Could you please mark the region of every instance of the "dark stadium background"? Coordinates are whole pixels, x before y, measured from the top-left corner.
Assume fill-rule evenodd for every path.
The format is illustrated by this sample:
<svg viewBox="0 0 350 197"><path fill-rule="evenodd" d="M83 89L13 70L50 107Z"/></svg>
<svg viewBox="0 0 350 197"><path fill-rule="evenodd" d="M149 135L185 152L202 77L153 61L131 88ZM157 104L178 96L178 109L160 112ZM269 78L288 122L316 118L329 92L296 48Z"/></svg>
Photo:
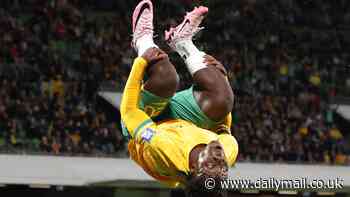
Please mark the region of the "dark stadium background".
<svg viewBox="0 0 350 197"><path fill-rule="evenodd" d="M230 82L236 95L232 130L240 145L239 162L287 163L349 166L350 122L338 110L340 106L350 106L350 0L280 0L208 0L204 1L172 0L156 0L155 4L157 43L168 52L180 75L182 89L191 85L191 78L180 58L168 49L163 40L163 30L181 21L183 15L197 5L209 6L210 12L204 23L205 28L197 37L195 41L201 48L219 59L228 70ZM119 111L97 93L105 91L121 92L127 78L134 53L130 47L131 35L131 14L137 0L0 0L0 152L4 154L15 154L102 157L127 157L126 142L121 135ZM25 186L0 187L0 196L30 195L37 196L113 196L114 192L111 188L66 188L62 191L52 188L47 190L39 189L29 189ZM249 196L257 194L241 194L237 192L231 196ZM300 193L299 196L313 196L317 193ZM181 191L173 191L172 196L182 196ZM275 193L260 193L261 196L275 196ZM343 197L347 194L336 194Z"/></svg>

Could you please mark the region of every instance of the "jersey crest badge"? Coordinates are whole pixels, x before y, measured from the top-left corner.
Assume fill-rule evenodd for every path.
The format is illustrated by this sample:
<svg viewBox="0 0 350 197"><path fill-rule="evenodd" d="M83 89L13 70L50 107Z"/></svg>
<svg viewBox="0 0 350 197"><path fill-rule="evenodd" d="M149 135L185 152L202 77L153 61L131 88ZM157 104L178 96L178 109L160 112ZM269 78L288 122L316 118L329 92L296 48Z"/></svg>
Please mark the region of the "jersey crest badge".
<svg viewBox="0 0 350 197"><path fill-rule="evenodd" d="M154 130L150 128L145 128L147 129L143 131L141 135L142 140L149 142L152 138L154 136L155 132Z"/></svg>

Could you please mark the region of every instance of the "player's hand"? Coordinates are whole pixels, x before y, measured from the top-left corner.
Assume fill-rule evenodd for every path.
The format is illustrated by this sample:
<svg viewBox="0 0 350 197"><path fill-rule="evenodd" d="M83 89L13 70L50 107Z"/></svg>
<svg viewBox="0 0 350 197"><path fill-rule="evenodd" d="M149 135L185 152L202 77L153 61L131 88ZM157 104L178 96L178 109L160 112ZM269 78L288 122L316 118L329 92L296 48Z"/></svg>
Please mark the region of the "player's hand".
<svg viewBox="0 0 350 197"><path fill-rule="evenodd" d="M204 58L204 63L208 65L209 66L213 66L215 67L226 76L227 76L227 72L225 68L221 63L222 62L220 62L212 56L208 55L205 55Z"/></svg>
<svg viewBox="0 0 350 197"><path fill-rule="evenodd" d="M143 58L147 61L148 65L151 65L161 60L168 58L168 56L165 52L158 48L152 47L154 48L151 48L147 50L146 51L142 56L142 58Z"/></svg>
<svg viewBox="0 0 350 197"><path fill-rule="evenodd" d="M216 129L215 127L214 131L217 135L218 134L230 134L231 136L231 132L230 128L223 124L219 125Z"/></svg>

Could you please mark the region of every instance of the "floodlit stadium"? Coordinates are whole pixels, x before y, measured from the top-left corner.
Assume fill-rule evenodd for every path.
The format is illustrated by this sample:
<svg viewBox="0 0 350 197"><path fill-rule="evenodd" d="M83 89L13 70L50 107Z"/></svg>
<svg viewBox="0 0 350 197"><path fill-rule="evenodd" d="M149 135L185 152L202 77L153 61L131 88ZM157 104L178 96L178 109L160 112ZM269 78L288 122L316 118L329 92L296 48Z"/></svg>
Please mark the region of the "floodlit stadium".
<svg viewBox="0 0 350 197"><path fill-rule="evenodd" d="M77 196L96 197L143 196L148 197L243 196L329 196L350 197L350 38L350 2L343 0L336 1L286 0L94 0L0 0L0 196Z"/></svg>

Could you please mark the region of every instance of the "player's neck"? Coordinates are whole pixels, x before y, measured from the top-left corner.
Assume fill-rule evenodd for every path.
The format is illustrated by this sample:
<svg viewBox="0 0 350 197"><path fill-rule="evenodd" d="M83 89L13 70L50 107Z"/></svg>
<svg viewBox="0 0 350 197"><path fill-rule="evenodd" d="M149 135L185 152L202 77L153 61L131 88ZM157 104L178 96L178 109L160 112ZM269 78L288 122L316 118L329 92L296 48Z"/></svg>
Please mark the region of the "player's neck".
<svg viewBox="0 0 350 197"><path fill-rule="evenodd" d="M205 149L206 145L204 144L200 144L196 146L191 150L189 157L189 163L190 171L195 171L195 170L197 166L199 155L202 150Z"/></svg>

